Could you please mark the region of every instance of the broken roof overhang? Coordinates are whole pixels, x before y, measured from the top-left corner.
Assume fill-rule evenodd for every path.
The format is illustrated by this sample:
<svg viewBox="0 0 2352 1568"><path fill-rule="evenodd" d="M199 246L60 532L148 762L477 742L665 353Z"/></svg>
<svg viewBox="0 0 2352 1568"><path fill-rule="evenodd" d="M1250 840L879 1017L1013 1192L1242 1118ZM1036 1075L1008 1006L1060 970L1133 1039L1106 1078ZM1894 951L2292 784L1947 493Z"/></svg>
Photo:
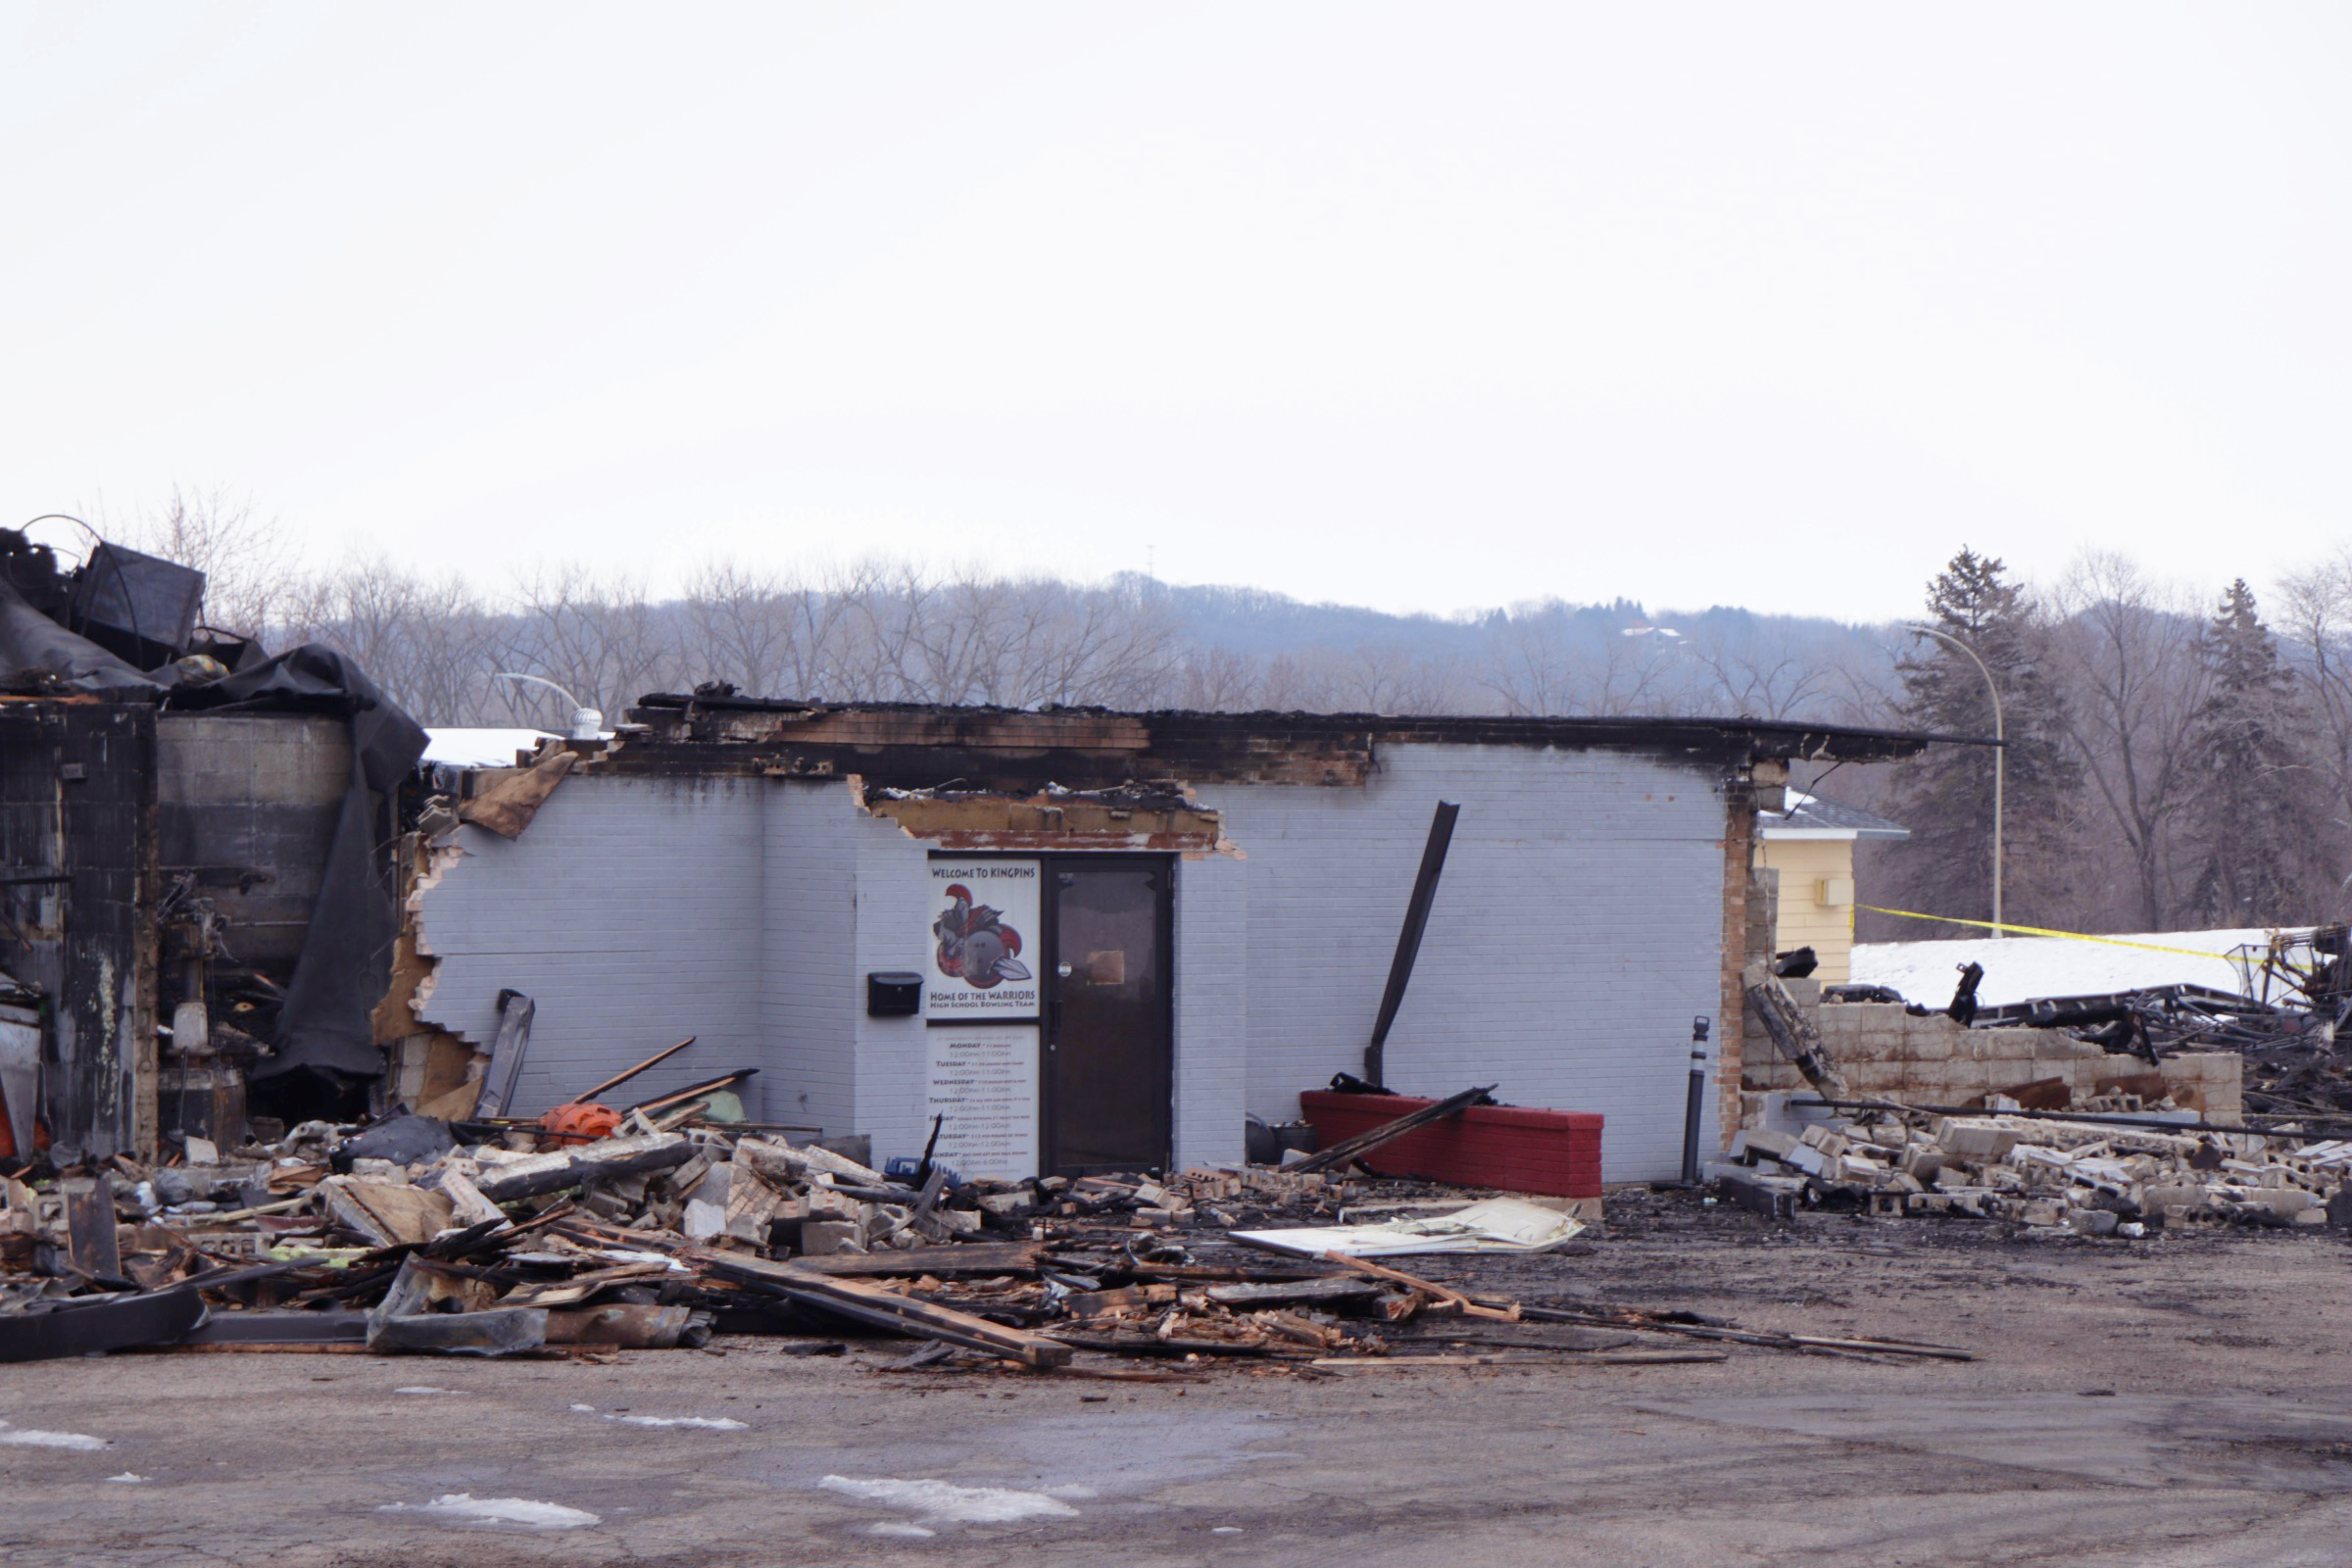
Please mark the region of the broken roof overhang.
<svg viewBox="0 0 2352 1568"><path fill-rule="evenodd" d="M1119 711L1093 708L1015 709L897 704L823 705L703 694L647 696L633 712L634 732L594 766L631 772L864 778L871 786L921 789L955 784L977 790L1029 794L1058 785L1078 790L1132 784L1225 782L1345 786L1364 783L1379 744L1637 750L1708 767L1740 767L1766 760L1867 762L1904 760L1948 737L1845 726L1714 718L1429 716L1287 712Z"/></svg>
<svg viewBox="0 0 2352 1568"><path fill-rule="evenodd" d="M870 815L890 820L910 837L965 853L1035 848L1043 842L1061 849L1192 854L1214 853L1231 848L1222 837L1219 814L1177 792L1161 787L1118 787L1097 790L1073 790L1053 786L1025 798L991 791L943 788L930 790L881 789L859 792L859 804Z"/></svg>

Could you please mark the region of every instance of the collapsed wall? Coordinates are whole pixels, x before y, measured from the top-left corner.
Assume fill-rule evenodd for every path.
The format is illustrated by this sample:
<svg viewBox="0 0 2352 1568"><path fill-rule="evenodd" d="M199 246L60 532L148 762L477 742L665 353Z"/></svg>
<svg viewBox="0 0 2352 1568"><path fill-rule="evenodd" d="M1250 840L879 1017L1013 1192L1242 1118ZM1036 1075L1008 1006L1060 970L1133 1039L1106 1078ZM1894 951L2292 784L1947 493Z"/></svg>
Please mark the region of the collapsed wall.
<svg viewBox="0 0 2352 1568"><path fill-rule="evenodd" d="M1817 980L1789 980L1782 982L1821 1034L1823 1044L1857 1097L1884 1098L1907 1104L1962 1106L1990 1094L2009 1094L2059 1079L2067 1094L2062 1109L2097 1096L2130 1095L2150 1102L2168 1094L2176 1103L2215 1121L2234 1123L2242 1116L2242 1059L2232 1052L2175 1054L2154 1066L2140 1056L2109 1053L2058 1030L2018 1027L1968 1029L1941 1012L1915 1014L1898 1003L1824 1002ZM1758 1126L1764 1095L1808 1088L1795 1065L1780 1054L1759 1024L1750 1023L1747 1054L1741 1065L1740 1120L1743 1127Z"/></svg>

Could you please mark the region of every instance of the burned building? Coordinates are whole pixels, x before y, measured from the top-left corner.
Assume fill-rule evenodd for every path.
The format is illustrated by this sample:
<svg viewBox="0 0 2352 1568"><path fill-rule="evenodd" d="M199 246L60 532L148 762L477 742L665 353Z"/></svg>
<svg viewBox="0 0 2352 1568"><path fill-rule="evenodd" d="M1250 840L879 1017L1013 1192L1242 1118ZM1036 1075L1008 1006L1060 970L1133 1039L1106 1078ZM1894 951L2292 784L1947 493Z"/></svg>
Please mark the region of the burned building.
<svg viewBox="0 0 2352 1568"><path fill-rule="evenodd" d="M939 1157L970 1177L1239 1160L1248 1116L1284 1119L1337 1072L1362 1074L1440 803L1460 808L1378 1071L1396 1090L1441 1095L1492 1082L1510 1102L1603 1113L1610 1180L1673 1176L1680 1164L1693 1019L1711 1022L1705 1152L1729 1140L1744 1050L1740 969L1770 944L1768 879L1755 872L1756 808L1779 806L1790 760L1890 761L1921 751L1917 735L1743 720L1425 718L816 706L704 694L647 699L612 742L570 747L560 788L544 774L527 827L458 826L423 854L409 902L415 971L399 994L416 1037L488 1046L513 993L533 999L536 1031L508 1110L533 1115L682 1036L700 1044L644 1081L672 1087L732 1068L755 1123L871 1137L876 1159L919 1152L939 1117Z"/></svg>
<svg viewBox="0 0 2352 1568"><path fill-rule="evenodd" d="M422 748L422 732L341 656L311 646L272 659L251 643L198 628L203 576L102 542L73 570L21 531L0 530L0 984L13 1021L0 1028L0 1139L23 1154L44 1138L66 1154L154 1153L170 1129L240 1135L248 1076L270 1082L292 1106L362 1102L381 1067L368 1013L384 989L395 920L389 851L396 838L393 799Z"/></svg>

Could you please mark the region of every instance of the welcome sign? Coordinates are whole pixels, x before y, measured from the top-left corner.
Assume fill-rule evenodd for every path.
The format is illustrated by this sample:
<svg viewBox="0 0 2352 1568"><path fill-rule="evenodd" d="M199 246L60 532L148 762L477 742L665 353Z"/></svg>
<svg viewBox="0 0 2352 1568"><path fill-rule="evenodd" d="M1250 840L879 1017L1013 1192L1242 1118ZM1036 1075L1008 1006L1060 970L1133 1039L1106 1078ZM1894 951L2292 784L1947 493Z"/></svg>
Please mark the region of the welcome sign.
<svg viewBox="0 0 2352 1568"><path fill-rule="evenodd" d="M1042 863L1034 859L934 859L929 866L931 890L929 940L931 956L924 1010L933 1022L1029 1020L1040 1016L1038 937L1042 899Z"/></svg>

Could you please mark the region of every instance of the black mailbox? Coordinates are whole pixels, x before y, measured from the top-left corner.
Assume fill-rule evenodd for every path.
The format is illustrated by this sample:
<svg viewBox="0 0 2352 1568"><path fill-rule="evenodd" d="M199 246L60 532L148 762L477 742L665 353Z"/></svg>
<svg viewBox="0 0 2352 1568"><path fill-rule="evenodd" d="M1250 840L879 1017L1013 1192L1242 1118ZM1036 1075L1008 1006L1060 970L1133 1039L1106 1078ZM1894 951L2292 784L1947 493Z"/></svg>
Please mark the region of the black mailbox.
<svg viewBox="0 0 2352 1568"><path fill-rule="evenodd" d="M867 974L868 993L866 1010L870 1017L913 1016L919 1013L923 977L915 971L875 971Z"/></svg>

